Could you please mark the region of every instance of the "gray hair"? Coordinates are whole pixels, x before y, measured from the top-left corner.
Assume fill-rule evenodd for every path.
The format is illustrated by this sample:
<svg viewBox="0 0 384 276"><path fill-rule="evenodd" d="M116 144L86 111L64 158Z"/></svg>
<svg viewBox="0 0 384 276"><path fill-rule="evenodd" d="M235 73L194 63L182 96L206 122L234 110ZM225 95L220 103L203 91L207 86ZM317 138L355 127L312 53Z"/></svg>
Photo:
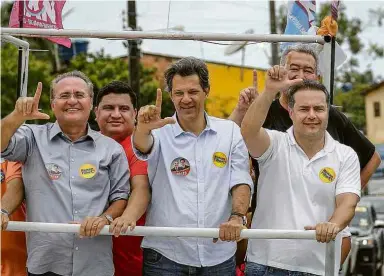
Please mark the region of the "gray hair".
<svg viewBox="0 0 384 276"><path fill-rule="evenodd" d="M295 99L294 97L295 93L301 90L307 89L308 90L317 91L321 91L325 93L327 106L329 109L330 105L330 95L325 86L322 84L316 81L312 80L304 80L304 81L298 84L291 86L288 90L288 105L292 110L293 108L295 103Z"/></svg>
<svg viewBox="0 0 384 276"><path fill-rule="evenodd" d="M204 91L209 90L210 88L209 78L209 74L207 66L202 60L192 57L185 57L172 64L166 71L164 75L167 86L168 91L171 92L172 90L172 82L175 75L179 75L183 77L194 75L196 74L199 78L200 84Z"/></svg>
<svg viewBox="0 0 384 276"><path fill-rule="evenodd" d="M54 98L54 89L56 84L60 81L66 78L70 78L70 77L82 79L86 84L88 88L90 96L93 100L94 94L93 88L94 88L93 84L89 78L83 73L80 71L72 71L70 72L64 73L59 75L54 79L52 81L50 87L50 99L53 100Z"/></svg>
<svg viewBox="0 0 384 276"><path fill-rule="evenodd" d="M294 52L303 53L310 55L315 59L315 66L316 74L319 74L319 64L318 66L319 61L318 54L314 48L311 44L294 44L292 45L287 47L283 52L280 60L280 64L281 66L285 66L287 61L287 57L290 52Z"/></svg>

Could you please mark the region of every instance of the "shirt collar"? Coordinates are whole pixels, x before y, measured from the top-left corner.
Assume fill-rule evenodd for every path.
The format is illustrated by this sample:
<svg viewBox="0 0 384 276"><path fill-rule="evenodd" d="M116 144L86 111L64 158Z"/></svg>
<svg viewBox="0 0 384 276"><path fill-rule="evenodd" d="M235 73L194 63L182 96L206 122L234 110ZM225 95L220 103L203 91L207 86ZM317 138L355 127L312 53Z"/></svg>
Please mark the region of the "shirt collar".
<svg viewBox="0 0 384 276"><path fill-rule="evenodd" d="M64 135L65 135L62 131L57 121L52 125L51 131L50 129L49 139L51 140L59 134L61 133ZM89 124L87 124L87 133L85 137L89 137L90 138L95 142L96 139L99 134L95 131L90 128Z"/></svg>
<svg viewBox="0 0 384 276"><path fill-rule="evenodd" d="M174 133L174 137L176 137L180 135L185 132L181 127L178 121L177 117L177 113L175 113L172 117L176 122L176 123L172 125L173 133ZM204 131L208 131L210 130L216 133L217 132L216 128L212 122L211 118L210 117L206 112L204 112L204 116L207 123L205 128Z"/></svg>
<svg viewBox="0 0 384 276"><path fill-rule="evenodd" d="M327 152L331 152L334 150L335 146L335 141L328 132L329 131L326 131L325 136L325 144L323 150ZM295 145L299 146L296 141L293 131L293 126L291 126L287 131L289 137L289 141L290 145Z"/></svg>

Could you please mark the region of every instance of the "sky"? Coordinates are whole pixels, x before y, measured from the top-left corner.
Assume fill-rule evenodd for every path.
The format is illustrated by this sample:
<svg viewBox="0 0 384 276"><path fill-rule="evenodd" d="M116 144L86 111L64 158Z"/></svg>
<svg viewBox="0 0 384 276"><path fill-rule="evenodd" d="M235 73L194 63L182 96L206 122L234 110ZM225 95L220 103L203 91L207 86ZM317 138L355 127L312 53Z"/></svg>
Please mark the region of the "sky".
<svg viewBox="0 0 384 276"><path fill-rule="evenodd" d="M255 34L269 34L269 5L267 0L240 1L147 1L137 0L137 24L145 31L164 30L168 27L170 28L182 26L186 32L233 33L243 33L249 29L253 29ZM102 30L119 31L123 30L123 20L126 16L121 13L126 9L127 2L122 0L98 1L89 1L67 0L62 14L69 12L63 21L64 29ZM154 40L143 40L141 47L142 51L177 56L193 56L206 60L241 65L241 55L240 51L227 57L224 53L227 46L194 41ZM369 9L376 10L384 4L384 0L379 1L341 1L346 5L348 17L359 17L366 26L364 33L360 35L364 43L374 42L383 44L382 35L384 28L370 26ZM264 69L269 67L268 56L270 56L270 43L259 43L246 45L245 65ZM105 52L113 56L121 56L126 54L127 50L123 46L121 41L97 39L90 39L89 50L94 52L104 48ZM369 66L373 68L376 75L384 76L384 59L376 61L371 60L365 51L359 57L362 70ZM281 5L286 5L288 1L276 1L276 9ZM347 56L351 55L346 47ZM320 6L321 1L317 1L317 6Z"/></svg>

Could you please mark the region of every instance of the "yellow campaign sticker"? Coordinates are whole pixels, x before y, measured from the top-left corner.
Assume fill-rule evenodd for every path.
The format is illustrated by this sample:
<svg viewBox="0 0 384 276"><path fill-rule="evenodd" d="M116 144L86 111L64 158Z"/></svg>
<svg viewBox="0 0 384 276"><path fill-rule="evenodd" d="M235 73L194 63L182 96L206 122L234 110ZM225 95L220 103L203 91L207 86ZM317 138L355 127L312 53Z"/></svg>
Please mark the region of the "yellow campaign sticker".
<svg viewBox="0 0 384 276"><path fill-rule="evenodd" d="M367 208L365 208L367 207L357 206L355 210L357 212L366 212L367 210Z"/></svg>
<svg viewBox="0 0 384 276"><path fill-rule="evenodd" d="M95 175L97 171L95 166L91 164L83 164L79 169L79 175L83 178L89 179L95 176Z"/></svg>
<svg viewBox="0 0 384 276"><path fill-rule="evenodd" d="M213 155L213 162L217 167L222 168L226 166L227 162L227 156L222 152L215 152Z"/></svg>
<svg viewBox="0 0 384 276"><path fill-rule="evenodd" d="M334 181L336 177L336 173L335 172L332 168L327 167L320 169L319 176L320 180L325 183L330 183Z"/></svg>

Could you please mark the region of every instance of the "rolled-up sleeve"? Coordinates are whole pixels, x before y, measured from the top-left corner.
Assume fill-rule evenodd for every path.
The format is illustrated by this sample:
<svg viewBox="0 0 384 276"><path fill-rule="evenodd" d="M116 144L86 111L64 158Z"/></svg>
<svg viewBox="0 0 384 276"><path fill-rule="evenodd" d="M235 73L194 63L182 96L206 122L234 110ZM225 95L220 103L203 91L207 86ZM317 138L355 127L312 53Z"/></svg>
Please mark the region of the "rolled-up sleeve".
<svg viewBox="0 0 384 276"><path fill-rule="evenodd" d="M129 180L130 176L130 172L126 155L121 145L116 151L112 158L112 161L110 165L110 170L109 174L111 189L110 188L109 203L120 199L127 199L130 191L130 185Z"/></svg>
<svg viewBox="0 0 384 276"><path fill-rule="evenodd" d="M133 135L131 136L131 140L132 146L134 153L138 159L144 161L148 161L149 159L153 159L157 160L159 156L160 152L160 143L159 134L157 130L153 130L151 134L153 138L153 145L149 153L145 154L139 151L135 146L133 140Z"/></svg>
<svg viewBox="0 0 384 276"><path fill-rule="evenodd" d="M230 189L237 185L241 184L245 184L249 185L252 192L253 192L253 182L249 172L249 157L247 148L243 139L240 132L240 128L234 125L233 141L233 145L231 155L231 170Z"/></svg>
<svg viewBox="0 0 384 276"><path fill-rule="evenodd" d="M4 159L11 161L16 161L20 162L25 163L27 158L31 153L34 142L34 138L33 133L31 129L28 125L21 125L12 137L7 147L1 154Z"/></svg>

